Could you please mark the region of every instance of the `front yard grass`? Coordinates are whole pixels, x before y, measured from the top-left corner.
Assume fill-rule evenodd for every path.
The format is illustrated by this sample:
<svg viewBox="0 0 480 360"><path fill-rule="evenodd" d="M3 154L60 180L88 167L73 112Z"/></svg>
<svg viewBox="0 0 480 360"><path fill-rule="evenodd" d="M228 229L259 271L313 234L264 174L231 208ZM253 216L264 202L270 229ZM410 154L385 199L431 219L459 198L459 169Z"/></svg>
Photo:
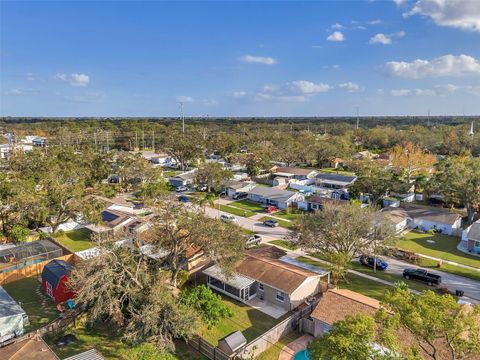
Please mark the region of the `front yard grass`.
<svg viewBox="0 0 480 360"><path fill-rule="evenodd" d="M53 300L46 295L41 288L41 284L36 277L30 277L7 284L2 286L18 304L19 303L28 316L29 320L29 325L24 329L28 332L35 330L47 324L56 319L59 315Z"/></svg>
<svg viewBox="0 0 480 360"><path fill-rule="evenodd" d="M243 209L249 211L258 213L259 212L264 212L264 209L262 205L252 201L244 199L244 200L235 201L229 204L231 206Z"/></svg>
<svg viewBox="0 0 480 360"><path fill-rule="evenodd" d="M199 330L203 338L215 346L218 344L218 340L235 331L241 331L246 338L248 342L253 340L268 330L288 316L287 314L278 319L276 319L260 311L234 300L221 295L224 302L233 312L233 317L223 319L218 325L209 329L205 325Z"/></svg>
<svg viewBox="0 0 480 360"><path fill-rule="evenodd" d="M455 262L473 267L480 268L480 257L471 256L460 251L457 248L460 239L456 237L438 234L433 235L426 233L422 233L411 231L396 241L396 248L434 257L441 259ZM434 241L434 243L430 243L429 241Z"/></svg>
<svg viewBox="0 0 480 360"><path fill-rule="evenodd" d="M269 242L271 244L278 245L278 246L292 250L296 250L300 248L299 246L290 241L286 240L281 240L281 239L279 240L273 240Z"/></svg>
<svg viewBox="0 0 480 360"><path fill-rule="evenodd" d="M55 240L73 252L83 251L84 250L89 249L96 246L96 244L90 240L90 231L87 229L77 229L79 230L74 230L58 234L54 236Z"/></svg>
<svg viewBox="0 0 480 360"><path fill-rule="evenodd" d="M219 204L221 205L216 204L215 207L217 210L219 206L220 208L220 210L234 215L245 217L249 217L255 215L255 213L254 212L242 209L228 205Z"/></svg>
<svg viewBox="0 0 480 360"><path fill-rule="evenodd" d="M282 218L287 220L294 221L296 220L304 214L304 212L300 210L292 210L292 211L287 213L284 209L273 214L274 216Z"/></svg>
<svg viewBox="0 0 480 360"><path fill-rule="evenodd" d="M427 268L431 268L440 271L453 274L458 276L462 276L468 278L478 281L480 281L480 271L477 271L445 263L442 264L441 267L438 267L438 262L434 260L424 258L420 258L418 264L418 265Z"/></svg>
<svg viewBox="0 0 480 360"><path fill-rule="evenodd" d="M291 227L295 224L292 222L287 222L289 221L280 220L269 216L265 216L261 218L260 217L259 221L263 222L267 220L274 220L278 222L280 227L289 228Z"/></svg>

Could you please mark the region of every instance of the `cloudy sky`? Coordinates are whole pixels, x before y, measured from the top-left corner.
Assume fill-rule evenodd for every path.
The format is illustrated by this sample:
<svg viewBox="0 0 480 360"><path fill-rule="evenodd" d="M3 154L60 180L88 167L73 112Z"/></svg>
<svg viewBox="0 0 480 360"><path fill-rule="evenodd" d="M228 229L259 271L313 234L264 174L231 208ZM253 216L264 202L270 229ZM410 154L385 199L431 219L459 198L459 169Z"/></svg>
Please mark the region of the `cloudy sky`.
<svg viewBox="0 0 480 360"><path fill-rule="evenodd" d="M480 114L480 0L394 0L388 1L357 1L279 2L222 2L98 1L94 2L54 1L0 1L0 114L14 116L165 116L179 115L179 101L184 102L185 115L236 116L309 116L354 115L358 105L361 115L426 115L429 109L432 115L457 114Z"/></svg>

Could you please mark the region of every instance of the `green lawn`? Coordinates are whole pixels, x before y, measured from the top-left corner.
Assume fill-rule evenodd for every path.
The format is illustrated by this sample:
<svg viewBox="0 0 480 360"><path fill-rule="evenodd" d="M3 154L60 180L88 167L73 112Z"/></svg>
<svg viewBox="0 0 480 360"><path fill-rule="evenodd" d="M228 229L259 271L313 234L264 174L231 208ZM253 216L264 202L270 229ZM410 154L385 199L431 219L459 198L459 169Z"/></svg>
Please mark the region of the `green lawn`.
<svg viewBox="0 0 480 360"><path fill-rule="evenodd" d="M273 240L269 242L271 244L278 245L278 246L292 250L296 250L299 249L299 246L295 244L290 241L284 240Z"/></svg>
<svg viewBox="0 0 480 360"><path fill-rule="evenodd" d="M102 324L86 328L85 322L82 318L74 325L69 326L61 333L54 336L50 335L46 336L45 340L56 354L62 359L85 351L94 348L102 354L106 359L119 360L129 360L124 351L134 348L121 340L121 335L113 330L110 326ZM194 360L203 360L207 358L197 353L182 342L175 343L175 355L177 359ZM54 345L55 339L67 333L76 335L77 341L70 345L65 347L59 348Z"/></svg>
<svg viewBox="0 0 480 360"><path fill-rule="evenodd" d="M227 205L220 204L220 205L216 204L215 207L217 210L219 206L220 207L220 210L225 212L239 216L245 217L249 217L255 215L255 213L254 212Z"/></svg>
<svg viewBox="0 0 480 360"><path fill-rule="evenodd" d="M472 279L480 282L480 271L476 271L445 263L443 263L441 267L437 267L438 263L437 261L424 258L420 258L418 264L423 267L430 268L460 276Z"/></svg>
<svg viewBox="0 0 480 360"><path fill-rule="evenodd" d="M77 229L79 230L74 230L55 235L55 240L57 241L67 248L73 252L76 252L88 249L96 246L95 243L90 240L90 231L86 229Z"/></svg>
<svg viewBox="0 0 480 360"><path fill-rule="evenodd" d="M349 176L356 175L352 172L346 171L333 168L319 168L318 171L322 173L329 173L334 174L345 175Z"/></svg>
<svg viewBox="0 0 480 360"><path fill-rule="evenodd" d="M370 280L354 274L347 274L347 282L342 282L338 284L338 288L343 289L348 289L376 299L378 300L382 300L387 289L391 288L390 286L382 284L372 280Z"/></svg>
<svg viewBox="0 0 480 360"><path fill-rule="evenodd" d="M259 221L263 222L267 220L274 220L278 222L280 227L289 228L291 227L295 224L292 222L290 222L273 218L274 217L265 216L261 218L260 219Z"/></svg>
<svg viewBox="0 0 480 360"><path fill-rule="evenodd" d="M28 316L30 324L26 328L26 332L35 330L57 318L60 315L56 308L54 301L45 294L41 288L41 284L36 277L31 277L7 284L2 287L11 295L13 299L19 303Z"/></svg>
<svg viewBox="0 0 480 360"><path fill-rule="evenodd" d="M230 203L230 206L232 206L243 209L253 212L264 212L264 207L260 204L244 199L245 200L241 200Z"/></svg>
<svg viewBox="0 0 480 360"><path fill-rule="evenodd" d="M204 328L200 329L200 334L213 345L218 345L218 340L235 331L240 330L249 342L265 332L284 319L289 314L287 314L277 320L264 313L239 302L227 298L222 296L223 301L228 307L232 309L234 316L230 318L223 319L220 324L210 329Z"/></svg>
<svg viewBox="0 0 480 360"><path fill-rule="evenodd" d="M273 214L274 216L282 218L287 220L294 221L303 215L304 213L303 211L299 210L292 211L288 213L284 210L280 211L279 211Z"/></svg>
<svg viewBox="0 0 480 360"><path fill-rule="evenodd" d="M295 332L292 332L281 338L278 342L274 344L268 349L255 358L255 360L278 360L280 354L284 346L288 345L291 342L302 336L304 334L299 334Z"/></svg>
<svg viewBox="0 0 480 360"><path fill-rule="evenodd" d="M411 231L403 236L403 237L397 240L396 246L401 249L418 253L434 257L459 263L473 267L480 268L480 257L471 256L460 251L457 248L460 239L456 237L438 234L433 235L426 233L422 233ZM435 243L426 242L432 239Z"/></svg>

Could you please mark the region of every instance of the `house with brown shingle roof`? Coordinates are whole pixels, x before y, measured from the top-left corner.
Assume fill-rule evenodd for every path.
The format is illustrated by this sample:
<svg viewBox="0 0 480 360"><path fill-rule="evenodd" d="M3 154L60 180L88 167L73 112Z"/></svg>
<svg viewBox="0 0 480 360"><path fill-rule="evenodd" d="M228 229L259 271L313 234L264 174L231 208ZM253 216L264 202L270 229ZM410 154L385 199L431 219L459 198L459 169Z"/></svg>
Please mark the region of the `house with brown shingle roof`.
<svg viewBox="0 0 480 360"><path fill-rule="evenodd" d="M248 304L255 298L281 308L286 312L295 309L307 299L320 293L329 281L329 272L324 270L301 263L287 256L285 252L273 246L247 250L243 260L236 265L233 275L226 276L216 264L202 271L207 277L207 283L209 287L241 302Z"/></svg>

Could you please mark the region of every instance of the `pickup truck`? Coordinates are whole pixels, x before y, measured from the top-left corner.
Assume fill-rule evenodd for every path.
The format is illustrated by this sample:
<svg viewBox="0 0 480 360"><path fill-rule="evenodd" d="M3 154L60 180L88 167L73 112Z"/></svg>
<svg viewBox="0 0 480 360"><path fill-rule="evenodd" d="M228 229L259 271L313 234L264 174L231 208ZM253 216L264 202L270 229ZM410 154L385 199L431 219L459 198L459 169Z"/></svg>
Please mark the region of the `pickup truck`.
<svg viewBox="0 0 480 360"><path fill-rule="evenodd" d="M408 280L410 279L419 281L427 283L430 286L436 285L440 285L441 283L441 276L431 273L427 272L426 270L420 269L419 269L408 268L403 271L403 277Z"/></svg>

